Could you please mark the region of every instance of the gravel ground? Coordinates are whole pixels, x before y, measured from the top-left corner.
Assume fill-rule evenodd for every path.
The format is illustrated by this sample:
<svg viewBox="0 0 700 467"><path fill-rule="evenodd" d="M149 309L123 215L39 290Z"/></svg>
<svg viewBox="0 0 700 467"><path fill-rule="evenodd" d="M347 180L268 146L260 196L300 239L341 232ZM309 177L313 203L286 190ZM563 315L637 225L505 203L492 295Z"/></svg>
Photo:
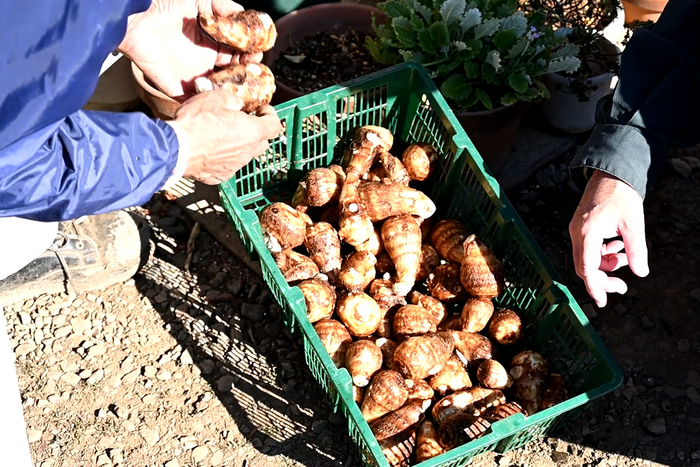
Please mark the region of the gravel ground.
<svg viewBox="0 0 700 467"><path fill-rule="evenodd" d="M301 340L284 329L278 308L263 282L167 199L157 194L147 207L137 210L151 219L157 249L142 273L125 283L91 294L46 296L4 307L14 352L33 459L39 467L108 466L309 466L358 466L343 416L333 414L304 362ZM658 226L649 240L693 264L668 267L662 278L673 280L681 270L691 298L684 299L680 326L670 318L673 309L649 310L649 297L665 293L653 275L603 310L594 309L571 270L566 225L580 195L562 170L566 155L508 195L609 346L625 371L625 384L620 389L590 404L580 417L552 435L505 454L487 453L471 461L472 466L700 466L698 343L693 339L694 325L682 330L700 301L700 284L692 288L696 266L690 243L700 229L697 217L687 221L685 234L675 225L666 244L658 240ZM671 163L657 196L659 212L648 219L649 226L664 222L663 203L676 196L691 200L700 190L700 175ZM689 200L685 206L693 213L694 205ZM654 359L665 352L669 358Z"/></svg>

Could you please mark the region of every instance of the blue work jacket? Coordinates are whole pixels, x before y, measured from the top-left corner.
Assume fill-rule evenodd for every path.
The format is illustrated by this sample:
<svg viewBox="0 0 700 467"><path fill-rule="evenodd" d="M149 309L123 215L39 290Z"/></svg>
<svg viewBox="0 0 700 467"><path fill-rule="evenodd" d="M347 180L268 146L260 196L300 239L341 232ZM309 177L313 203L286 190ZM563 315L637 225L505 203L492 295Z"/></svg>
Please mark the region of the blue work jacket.
<svg viewBox="0 0 700 467"><path fill-rule="evenodd" d="M16 216L45 221L70 219L142 204L163 186L175 168L178 154L177 138L171 127L142 113L117 113L81 110L94 92L103 61L121 42L126 31L128 15L148 10L151 0L0 0L0 216Z"/></svg>
<svg viewBox="0 0 700 467"><path fill-rule="evenodd" d="M628 183L644 198L653 185L655 178L667 157L669 147L688 147L700 143L700 0L670 0L659 19L651 28L637 28L622 55L619 81L614 93L602 99L598 104L597 123L587 141L572 161L572 175L580 179L586 168L604 171Z"/></svg>

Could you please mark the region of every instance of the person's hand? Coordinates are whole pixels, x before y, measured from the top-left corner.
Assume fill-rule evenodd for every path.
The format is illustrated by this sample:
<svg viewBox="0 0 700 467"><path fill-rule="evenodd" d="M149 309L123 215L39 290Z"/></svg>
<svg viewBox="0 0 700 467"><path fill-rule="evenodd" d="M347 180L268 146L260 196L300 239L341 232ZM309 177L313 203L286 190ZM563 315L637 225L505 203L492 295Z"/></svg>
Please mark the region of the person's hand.
<svg viewBox="0 0 700 467"><path fill-rule="evenodd" d="M229 179L241 168L247 164L255 157L265 152L268 147L268 140L277 136L282 128L280 121L274 109L270 106L261 107L253 116L240 111L244 103L230 91L218 90L199 94L186 101L175 113L174 123L187 133L189 157L184 176L213 185Z"/></svg>
<svg viewBox="0 0 700 467"><path fill-rule="evenodd" d="M194 93L193 82L195 78L208 74L216 66L226 66L233 62L259 62L263 54L245 55L241 56L233 54L232 50L216 43L203 34L197 24L197 13L214 14L221 16L229 16L244 7L229 0L154 0L146 12L133 15L129 17L126 35L118 49L138 66L144 74L165 94L183 100L186 95Z"/></svg>
<svg viewBox="0 0 700 467"><path fill-rule="evenodd" d="M630 185L602 171L595 171L589 180L579 205L569 226L569 230L573 245L573 257L577 275L584 280L588 292L599 307L605 307L608 293L626 293L628 285L621 279L607 274L629 264L636 276L645 277L649 272L642 198ZM621 236L623 241L615 240L605 244L605 240Z"/></svg>

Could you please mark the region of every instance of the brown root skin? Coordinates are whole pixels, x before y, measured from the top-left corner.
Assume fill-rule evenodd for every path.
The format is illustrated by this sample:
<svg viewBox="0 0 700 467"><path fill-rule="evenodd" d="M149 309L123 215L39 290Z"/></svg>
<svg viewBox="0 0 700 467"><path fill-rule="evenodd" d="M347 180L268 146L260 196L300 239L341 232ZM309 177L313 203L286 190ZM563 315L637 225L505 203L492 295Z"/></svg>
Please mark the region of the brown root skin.
<svg viewBox="0 0 700 467"><path fill-rule="evenodd" d="M367 241L372 235L374 231L374 226L359 198L358 189L359 179L358 175L353 172L348 174L342 189L339 204L339 232L340 238L349 244L356 247Z"/></svg>
<svg viewBox="0 0 700 467"><path fill-rule="evenodd" d="M351 376L354 384L359 387L364 387L368 385L371 378L375 373L381 369L383 360L382 350L371 340L362 339L353 342L348 346L346 354L346 367Z"/></svg>
<svg viewBox="0 0 700 467"><path fill-rule="evenodd" d="M401 342L409 337L417 336L432 332L436 332L436 323L432 314L424 308L416 305L406 305L399 308L394 316L392 325L393 333L397 342Z"/></svg>
<svg viewBox="0 0 700 467"><path fill-rule="evenodd" d="M338 275L337 282L351 292L363 292L376 277L376 269L375 271L376 258L370 251L356 251L348 256L343 263Z"/></svg>
<svg viewBox="0 0 700 467"><path fill-rule="evenodd" d="M307 309L307 317L312 324L322 319L331 317L334 313L336 300L336 294L335 290L328 282L316 279L311 279L300 282L298 286L304 296Z"/></svg>
<svg viewBox="0 0 700 467"><path fill-rule="evenodd" d="M327 204L336 202L339 200L345 178L344 173L328 168L315 168L310 171L299 184L304 186L304 192L305 196L302 203L312 207L321 207Z"/></svg>
<svg viewBox="0 0 700 467"><path fill-rule="evenodd" d="M295 248L303 244L306 236L306 230L308 223L308 217L285 203L276 202L268 205L261 210L259 214L259 220L264 242L269 250L274 253L289 249Z"/></svg>
<svg viewBox="0 0 700 467"><path fill-rule="evenodd" d="M519 315L513 311L508 309L504 309L495 311L489 324L489 336L496 342L502 345L512 345L520 341L522 334L522 322Z"/></svg>
<svg viewBox="0 0 700 467"><path fill-rule="evenodd" d="M207 76L195 79L195 88L198 93L223 89L232 93L243 101L242 112L253 113L262 107L269 104L276 89L274 76L269 68L263 64L251 63L249 64L233 64L223 70L217 71Z"/></svg>
<svg viewBox="0 0 700 467"><path fill-rule="evenodd" d="M336 272L342 267L341 248L341 243L338 234L331 224L324 222L318 222L311 225L307 225L304 245L313 261L318 265L320 272L327 273Z"/></svg>
<svg viewBox="0 0 700 467"><path fill-rule="evenodd" d="M411 180L408 172L400 160L387 152L384 152L379 155L379 161L382 167L384 168L385 176L389 181L402 185L408 186Z"/></svg>
<svg viewBox="0 0 700 467"><path fill-rule="evenodd" d="M424 420L419 427L417 431L416 448L416 462L419 463L428 460L445 452L438 440L438 433L434 424L429 420Z"/></svg>
<svg viewBox="0 0 700 467"><path fill-rule="evenodd" d="M391 258L396 270L396 280L394 286L394 290L397 295L404 296L410 292L414 285L418 267L421 249L421 241L420 228L409 214L388 218L381 227L382 239L385 249Z"/></svg>
<svg viewBox="0 0 700 467"><path fill-rule="evenodd" d="M330 356L336 367L340 368L345 366L345 357L348 345L352 342L352 338L346 327L338 321L333 319L321 319L313 326L322 344Z"/></svg>
<svg viewBox="0 0 700 467"><path fill-rule="evenodd" d="M259 52L265 52L273 47L277 37L277 32L273 19L266 13L253 10L243 10L226 17L201 13L197 17L199 28L214 41L232 48L241 53L252 54Z"/></svg>
<svg viewBox="0 0 700 467"><path fill-rule="evenodd" d="M421 247L421 254L420 254L418 270L416 277L416 282L420 282L428 278L430 274L436 267L440 265L441 260L436 250L430 244L423 244Z"/></svg>
<svg viewBox="0 0 700 467"><path fill-rule="evenodd" d="M460 279L463 286L470 295L478 297L494 298L500 295L505 287L505 271L502 264L496 257L492 250L473 234L465 240L463 245L464 251L464 256L461 265L461 272Z"/></svg>
<svg viewBox="0 0 700 467"><path fill-rule="evenodd" d="M416 181L425 181L433 174L439 160L439 156L435 148L431 145L427 143L415 143L408 146L402 155L401 160L410 179Z"/></svg>
<svg viewBox="0 0 700 467"><path fill-rule="evenodd" d="M469 388L473 385L466 369L459 358L455 355L452 355L443 368L437 373L427 379L428 384L438 395L443 396L449 393L458 391Z"/></svg>
<svg viewBox="0 0 700 467"><path fill-rule="evenodd" d="M466 300L462 308L461 321L462 330L469 332L479 332L485 329L492 317L494 312L494 306L492 300L489 298L475 298L473 297Z"/></svg>
<svg viewBox="0 0 700 467"><path fill-rule="evenodd" d="M414 400L405 403L402 407L391 412L370 424L370 427L378 442L392 437L411 427L417 428L419 423L424 419L424 412L431 405L431 400Z"/></svg>
<svg viewBox="0 0 700 467"><path fill-rule="evenodd" d="M435 322L439 324L444 320L447 315L447 309L441 301L435 298L420 293L416 291L412 291L407 297L410 303L423 307L431 313Z"/></svg>
<svg viewBox="0 0 700 467"><path fill-rule="evenodd" d="M454 349L454 342L450 336L436 333L432 333L421 336L410 337L398 345L394 353L394 367L398 369L407 379L424 379L439 372L448 360Z"/></svg>
<svg viewBox="0 0 700 467"><path fill-rule="evenodd" d="M273 258L288 283L294 285L298 282L312 278L319 274L319 269L315 262L308 257L293 250L284 250L278 253L273 253Z"/></svg>
<svg viewBox="0 0 700 467"><path fill-rule="evenodd" d="M461 264L464 254L463 243L469 235L469 232L464 224L454 219L440 220L435 224L430 232L430 243L444 260L453 263Z"/></svg>
<svg viewBox="0 0 700 467"><path fill-rule="evenodd" d="M367 388L361 409L363 416L369 424L388 413L401 407L406 401L408 397L408 389L405 384L404 379L398 372L391 370L381 370L373 376Z"/></svg>
<svg viewBox="0 0 700 467"><path fill-rule="evenodd" d="M358 337L365 337L370 335L376 331L381 321L383 314L377 303L367 294L360 292L358 293L349 293L340 297L337 302L336 309L336 313L341 321L347 328L351 335Z"/></svg>
<svg viewBox="0 0 700 467"><path fill-rule="evenodd" d="M422 218L429 218L435 213L436 207L432 200L422 192L413 188L398 183L370 182L360 182L358 189L358 194L366 212L372 222L378 222L394 216L406 214L416 215Z"/></svg>
<svg viewBox="0 0 700 467"><path fill-rule="evenodd" d="M460 265L453 263L444 263L435 268L428 278L427 285L431 296L445 303L458 303L464 301L468 296L467 292L462 284L460 280Z"/></svg>

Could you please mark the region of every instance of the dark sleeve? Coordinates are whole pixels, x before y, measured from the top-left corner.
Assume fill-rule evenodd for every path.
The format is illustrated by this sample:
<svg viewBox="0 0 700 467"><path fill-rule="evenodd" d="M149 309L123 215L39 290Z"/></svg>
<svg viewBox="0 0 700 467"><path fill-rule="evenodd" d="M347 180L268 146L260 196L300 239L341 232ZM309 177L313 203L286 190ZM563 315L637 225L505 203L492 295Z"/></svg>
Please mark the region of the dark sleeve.
<svg viewBox="0 0 700 467"><path fill-rule="evenodd" d="M573 176L580 176L583 168L591 168L606 172L628 183L644 197L652 186L656 175L666 159L669 147L689 147L700 141L700 0L670 0L658 21L651 29L640 28L636 30L621 57L621 67L618 84L614 93L599 101L596 125L590 137L574 158L571 165Z"/></svg>

